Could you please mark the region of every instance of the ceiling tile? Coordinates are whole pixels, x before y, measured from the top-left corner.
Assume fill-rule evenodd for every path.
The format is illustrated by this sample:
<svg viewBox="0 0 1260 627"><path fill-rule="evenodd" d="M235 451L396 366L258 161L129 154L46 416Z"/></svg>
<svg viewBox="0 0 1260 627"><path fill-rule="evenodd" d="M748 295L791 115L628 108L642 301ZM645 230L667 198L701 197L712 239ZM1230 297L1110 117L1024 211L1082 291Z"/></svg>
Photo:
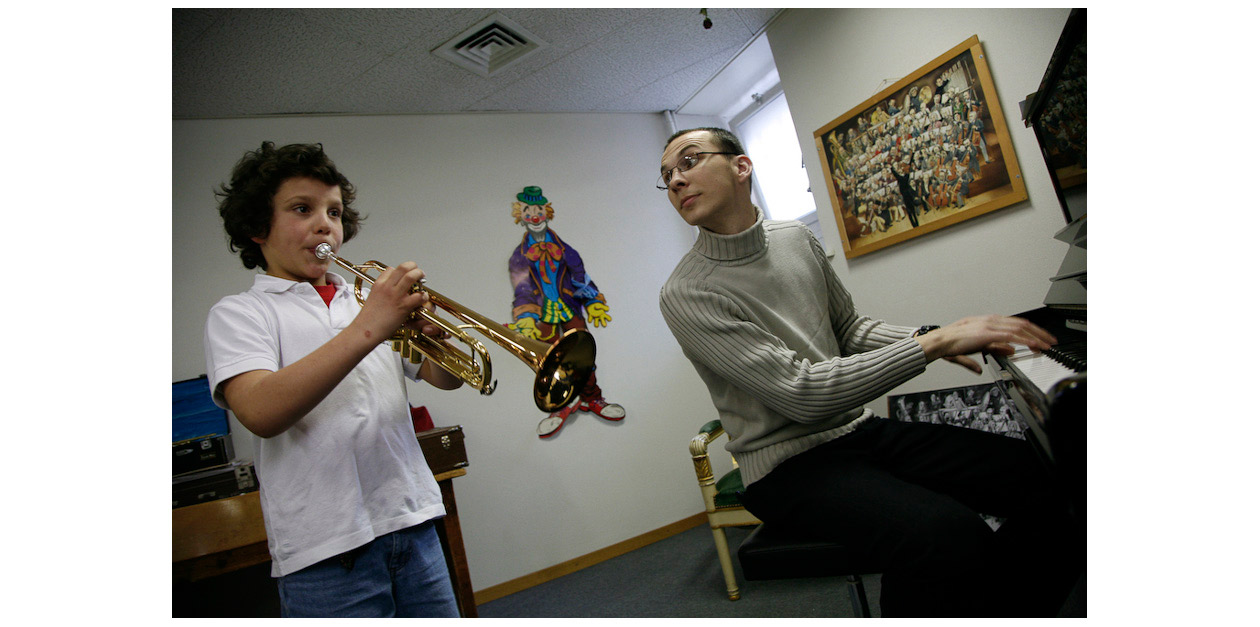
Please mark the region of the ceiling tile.
<svg viewBox="0 0 1260 627"><path fill-rule="evenodd" d="M776 14L778 9L709 9L714 28L703 30L698 9L627 9L458 8L454 9L174 9L173 14L173 112L176 119L311 113L386 114L476 111L621 111L654 112L678 107L732 59ZM549 44L493 77L483 77L432 55L430 51L497 10Z"/></svg>

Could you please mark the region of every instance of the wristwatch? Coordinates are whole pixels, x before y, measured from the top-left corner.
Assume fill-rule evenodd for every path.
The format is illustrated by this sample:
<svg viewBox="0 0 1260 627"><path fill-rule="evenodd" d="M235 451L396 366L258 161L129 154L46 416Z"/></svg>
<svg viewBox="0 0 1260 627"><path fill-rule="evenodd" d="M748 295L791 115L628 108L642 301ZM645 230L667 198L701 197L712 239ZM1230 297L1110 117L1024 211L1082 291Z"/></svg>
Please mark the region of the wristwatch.
<svg viewBox="0 0 1260 627"><path fill-rule="evenodd" d="M940 325L924 325L914 332L911 337L915 337L920 336L932 331L940 328Z"/></svg>

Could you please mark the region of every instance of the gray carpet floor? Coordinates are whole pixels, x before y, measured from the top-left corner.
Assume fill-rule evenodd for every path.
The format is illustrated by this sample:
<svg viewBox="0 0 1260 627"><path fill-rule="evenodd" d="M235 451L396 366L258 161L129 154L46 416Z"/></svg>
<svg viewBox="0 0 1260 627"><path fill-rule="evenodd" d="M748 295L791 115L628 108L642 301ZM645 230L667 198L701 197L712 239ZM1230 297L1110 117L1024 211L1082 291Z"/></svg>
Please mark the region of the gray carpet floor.
<svg viewBox="0 0 1260 627"><path fill-rule="evenodd" d="M477 607L480 618L561 617L853 617L853 611L844 577L763 581L745 581L734 551L752 529L727 529L741 600L729 601L711 532L705 524L621 556ZM879 617L879 576L865 576L864 583L872 615Z"/></svg>
<svg viewBox="0 0 1260 627"><path fill-rule="evenodd" d="M490 618L552 617L749 617L849 617L854 615L844 577L767 581L745 581L737 559L732 555L742 599L733 602L728 599L712 536L705 524L634 551L568 575L478 606L478 616ZM174 585L172 617L278 617L280 612L275 580L270 578L270 563L266 563L192 584ZM873 616L879 616L879 577L865 576L864 583ZM728 529L728 541L734 552L751 529Z"/></svg>

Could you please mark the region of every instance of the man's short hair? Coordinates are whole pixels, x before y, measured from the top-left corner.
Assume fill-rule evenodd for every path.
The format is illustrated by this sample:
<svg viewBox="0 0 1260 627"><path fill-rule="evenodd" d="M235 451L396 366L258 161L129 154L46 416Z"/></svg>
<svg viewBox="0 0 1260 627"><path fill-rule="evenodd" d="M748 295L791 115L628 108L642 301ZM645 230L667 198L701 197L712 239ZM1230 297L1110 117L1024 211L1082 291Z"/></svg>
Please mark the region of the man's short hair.
<svg viewBox="0 0 1260 627"><path fill-rule="evenodd" d="M348 241L356 235L363 217L351 207L355 196L355 187L339 171L324 152L321 144L292 144L277 148L271 141L264 141L258 150L247 152L233 169L230 182L214 193L220 200L218 207L229 241L229 249L235 254L238 250L244 267L268 269L259 244L251 238L268 237L273 213L272 201L280 186L288 179L299 177L309 177L330 185L337 185L341 188L343 241Z"/></svg>
<svg viewBox="0 0 1260 627"><path fill-rule="evenodd" d="M741 155L746 153L739 138L729 131L725 129L714 127L699 127L679 131L670 136L663 149L667 149L670 143L680 136L689 133L696 131L704 131L708 132L720 151L725 152L731 152Z"/></svg>

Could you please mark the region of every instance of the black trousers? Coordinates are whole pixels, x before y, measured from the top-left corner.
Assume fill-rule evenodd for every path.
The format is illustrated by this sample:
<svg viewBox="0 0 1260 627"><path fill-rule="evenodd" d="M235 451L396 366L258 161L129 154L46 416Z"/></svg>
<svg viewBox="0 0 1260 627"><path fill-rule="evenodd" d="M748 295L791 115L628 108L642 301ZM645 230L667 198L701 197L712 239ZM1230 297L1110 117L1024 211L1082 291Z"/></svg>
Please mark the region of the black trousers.
<svg viewBox="0 0 1260 627"><path fill-rule="evenodd" d="M989 433L950 426L872 418L850 434L793 457L745 489L744 506L767 523L799 534L838 540L873 557L883 568L880 602L882 616L1053 616L1084 564L1084 537L1071 523L1047 473L1027 442ZM978 514L982 513L1006 519L996 533Z"/></svg>

